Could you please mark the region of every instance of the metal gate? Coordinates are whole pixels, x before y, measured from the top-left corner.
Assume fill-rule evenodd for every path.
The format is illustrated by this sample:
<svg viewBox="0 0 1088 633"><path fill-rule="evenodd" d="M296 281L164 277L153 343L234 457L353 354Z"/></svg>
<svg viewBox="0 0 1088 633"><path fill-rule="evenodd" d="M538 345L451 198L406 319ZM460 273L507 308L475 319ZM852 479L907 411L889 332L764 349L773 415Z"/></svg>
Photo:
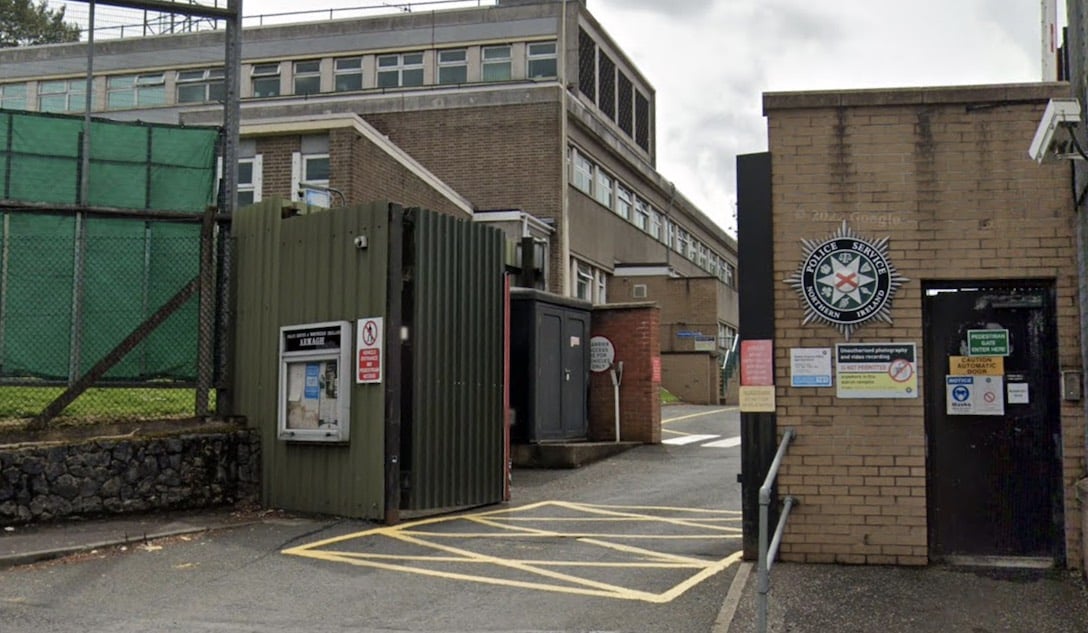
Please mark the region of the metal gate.
<svg viewBox="0 0 1088 633"><path fill-rule="evenodd" d="M1061 441L1054 287L1051 281L926 282L924 299L928 510L930 557L937 560L971 557L1015 556L1062 560Z"/></svg>

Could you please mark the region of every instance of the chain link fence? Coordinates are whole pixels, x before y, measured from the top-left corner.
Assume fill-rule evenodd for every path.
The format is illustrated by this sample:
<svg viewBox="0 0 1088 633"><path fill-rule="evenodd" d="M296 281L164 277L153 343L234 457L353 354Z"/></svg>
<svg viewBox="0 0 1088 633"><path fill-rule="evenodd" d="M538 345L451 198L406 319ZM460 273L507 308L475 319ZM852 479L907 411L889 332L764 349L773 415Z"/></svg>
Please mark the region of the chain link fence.
<svg viewBox="0 0 1088 633"><path fill-rule="evenodd" d="M21 422L37 418L71 387L83 381L90 386L59 412L66 419L119 421L191 417L197 414L200 363L214 362L210 354L199 354L199 345L214 328L215 312L206 308L202 316L198 291L202 248L213 248L215 234L201 231L200 216L181 218L105 217L88 214L23 209L0 211L0 422Z"/></svg>

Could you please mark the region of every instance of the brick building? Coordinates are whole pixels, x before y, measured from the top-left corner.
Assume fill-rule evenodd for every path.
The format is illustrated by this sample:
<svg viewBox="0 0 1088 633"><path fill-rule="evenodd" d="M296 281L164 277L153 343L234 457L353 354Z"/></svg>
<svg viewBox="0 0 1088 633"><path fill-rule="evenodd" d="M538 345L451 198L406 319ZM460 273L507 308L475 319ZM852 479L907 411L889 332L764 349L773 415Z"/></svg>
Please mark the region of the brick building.
<svg viewBox="0 0 1088 633"><path fill-rule="evenodd" d="M773 263L760 278L745 277L744 300L758 302L773 319L762 334L742 323L742 338L773 339L773 386L741 386L755 397L742 414L798 433L779 476L779 492L800 499L786 530L780 556L793 561L915 565L938 561L1081 566L1082 523L1074 485L1084 474L1085 442L1075 209L1068 163L1036 164L1026 151L1049 99L1068 95L1068 84L1048 84L764 94L770 149L762 168L757 155L739 161L741 247L773 252Z"/></svg>
<svg viewBox="0 0 1088 633"><path fill-rule="evenodd" d="M249 28L242 35L241 102L243 150L240 161L241 202L276 194L300 198L308 188L332 204L366 202L377 196L457 214L487 217L482 211L517 211L548 225L550 233L510 231L512 241L533 237L544 242L544 261L534 261L545 289L600 304L632 299L614 290L624 264L662 266L675 278L710 278L719 296L735 296L736 242L657 171L655 90L580 0L498 0L495 5ZM222 120L224 42L221 30L99 41L95 47L92 110L113 118L214 125ZM78 43L0 50L0 108L80 112L85 99L86 45ZM731 333L737 327L736 300L717 301L723 311L698 318ZM399 165L394 172L374 168L381 165ZM360 139L364 149L345 148Z"/></svg>

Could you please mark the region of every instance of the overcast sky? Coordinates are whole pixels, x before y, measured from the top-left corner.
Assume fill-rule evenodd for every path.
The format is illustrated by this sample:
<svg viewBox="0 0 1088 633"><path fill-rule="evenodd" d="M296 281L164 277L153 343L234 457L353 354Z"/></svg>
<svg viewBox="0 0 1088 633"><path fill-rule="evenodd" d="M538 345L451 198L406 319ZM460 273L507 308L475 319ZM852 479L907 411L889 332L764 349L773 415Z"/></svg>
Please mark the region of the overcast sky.
<svg viewBox="0 0 1088 633"><path fill-rule="evenodd" d="M1029 82L1041 80L1041 10L1037 0L703 0L588 0L587 7L656 89L658 170L697 206L729 232L735 234L735 155L766 150L766 124L761 112L761 94L766 91L783 91ZM319 8L340 8L396 4L396 0L316 0L303 4L293 0L243 0L245 16ZM99 25L109 24L119 9L98 5ZM86 16L87 3L70 3L69 17ZM1058 26L1064 24L1064 1L1059 1ZM296 20L316 18L299 15Z"/></svg>

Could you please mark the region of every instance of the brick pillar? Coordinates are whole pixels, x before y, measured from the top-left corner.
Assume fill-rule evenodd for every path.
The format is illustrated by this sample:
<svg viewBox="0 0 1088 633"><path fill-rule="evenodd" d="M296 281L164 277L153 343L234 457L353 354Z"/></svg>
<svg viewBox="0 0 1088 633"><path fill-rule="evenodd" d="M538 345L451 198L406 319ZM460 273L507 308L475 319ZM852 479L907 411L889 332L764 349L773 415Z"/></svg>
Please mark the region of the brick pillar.
<svg viewBox="0 0 1088 633"><path fill-rule="evenodd" d="M594 305L592 316L591 335L608 337L615 349L615 361L624 363L620 393L620 440L655 444L661 442L660 373L660 309L653 303ZM610 371L590 375L588 436L591 441L611 441L615 439L614 394Z"/></svg>

